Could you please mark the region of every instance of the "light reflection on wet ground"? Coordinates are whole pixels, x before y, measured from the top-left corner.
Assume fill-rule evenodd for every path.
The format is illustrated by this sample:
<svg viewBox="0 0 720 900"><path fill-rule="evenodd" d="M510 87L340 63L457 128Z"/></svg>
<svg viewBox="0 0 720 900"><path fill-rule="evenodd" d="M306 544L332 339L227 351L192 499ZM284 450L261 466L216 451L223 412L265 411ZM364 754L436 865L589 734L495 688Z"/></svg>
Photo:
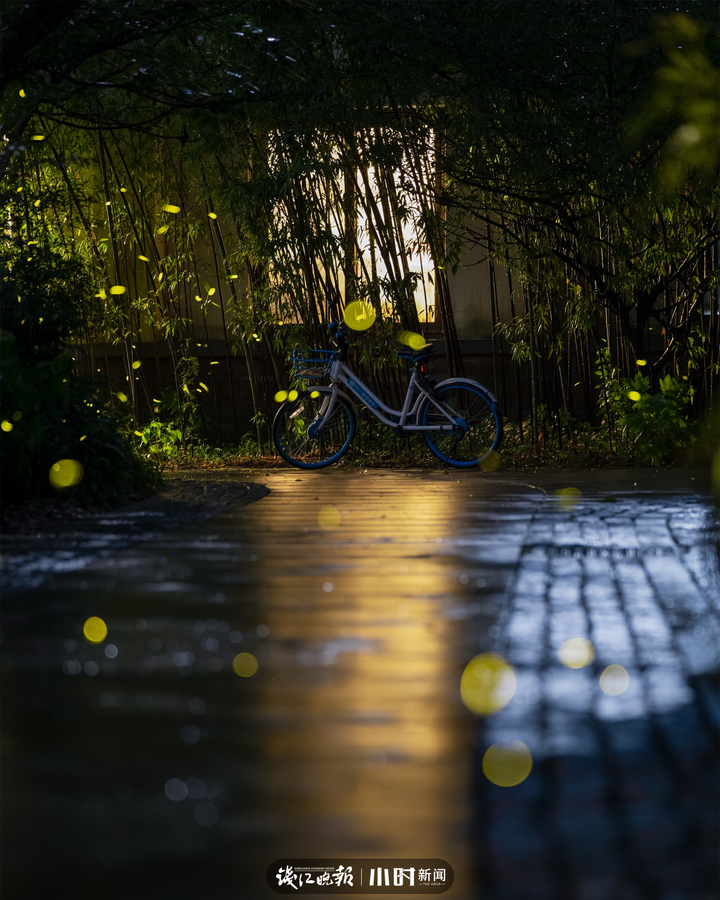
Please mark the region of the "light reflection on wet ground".
<svg viewBox="0 0 720 900"><path fill-rule="evenodd" d="M713 767L717 752L709 672L716 668L718 588L707 549L707 506L701 498L620 497L611 508L592 498L574 511L555 510L543 491L500 477L467 473L278 473L260 479L272 492L260 501L122 550L8 601L4 612L5 878L9 897L248 898L271 896L263 877L268 864L278 857L441 857L453 864L456 881L448 897L522 900L537 898L700 900L712 861ZM503 653L518 670L518 693L505 710L480 727L459 701L459 676L470 657L490 648ZM526 741L536 760L532 776L517 788L496 788L483 780L479 762L488 744L510 737ZM568 671L553 656L563 639L587 634L597 645L595 668ZM627 666L633 691L607 698L597 687L598 675L612 661ZM664 895L651 875L654 828L674 868ZM90 645L81 635L84 619L101 616L110 629L104 644ZM237 678L231 666L240 651L257 656L260 671L251 678ZM317 517L329 505L341 512L339 527L321 527ZM664 801L644 802L648 778ZM674 872L690 888L675 894ZM680 810L680 824L668 830L673 810Z"/></svg>

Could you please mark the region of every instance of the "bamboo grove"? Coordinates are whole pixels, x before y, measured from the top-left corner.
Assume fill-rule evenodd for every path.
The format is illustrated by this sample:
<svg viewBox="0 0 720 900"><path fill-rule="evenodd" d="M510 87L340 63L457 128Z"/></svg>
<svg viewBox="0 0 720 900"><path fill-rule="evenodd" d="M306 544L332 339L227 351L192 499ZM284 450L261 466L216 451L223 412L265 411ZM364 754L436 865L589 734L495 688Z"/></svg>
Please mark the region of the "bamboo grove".
<svg viewBox="0 0 720 900"><path fill-rule="evenodd" d="M331 311L359 298L373 306L377 325L356 340L362 374L394 400L401 383L392 348L400 328L443 338L448 373L461 375L468 364L453 308L454 278L472 259L486 262L489 279L482 292L490 316L493 388L533 445L562 446L582 419L616 429L623 415L620 385L640 387L650 396L675 384L696 419L717 400L720 351L716 107L717 70L703 4L690 4L688 14L664 19L659 4L589 4L557 3L511 4L261 3L173 4L177 20L156 34L166 3L72 3L76 23L107 13L113 35L135 18L125 43L102 52L86 49L82 33L68 38L67 67L48 76L31 49L4 80L3 257L6 268L24 260L45 269L69 259L86 273L74 281L76 312L65 346L78 374L90 380L138 436L156 424L192 449L193 442L267 444L275 391L291 386L288 356L294 347L325 347ZM2 327L42 341L42 317L4 291ZM684 37L685 54L677 57L678 33Z"/></svg>

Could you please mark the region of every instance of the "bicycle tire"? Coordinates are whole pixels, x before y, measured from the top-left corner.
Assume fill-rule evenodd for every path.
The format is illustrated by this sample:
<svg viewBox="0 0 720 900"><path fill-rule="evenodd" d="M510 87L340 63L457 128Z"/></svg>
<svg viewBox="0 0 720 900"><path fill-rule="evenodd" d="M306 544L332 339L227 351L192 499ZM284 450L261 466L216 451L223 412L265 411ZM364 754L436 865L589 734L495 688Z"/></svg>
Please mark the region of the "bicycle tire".
<svg viewBox="0 0 720 900"><path fill-rule="evenodd" d="M301 392L296 400L284 402L278 411L273 422L273 443L279 455L289 464L302 469L319 469L336 463L347 451L356 433L356 416L350 403L341 396L337 397L330 421L326 422L321 435L310 437L308 432L311 425L319 416L323 401L329 396L331 389L326 386Z"/></svg>
<svg viewBox="0 0 720 900"><path fill-rule="evenodd" d="M501 444L503 429L502 419L495 400L479 383L466 380L454 380L438 385L435 389L444 401L461 416L467 425L467 429L453 432L425 432L425 439L433 454L447 464L461 468L477 466L487 459ZM424 425L438 425L447 423L447 418L428 400L421 411L420 422Z"/></svg>

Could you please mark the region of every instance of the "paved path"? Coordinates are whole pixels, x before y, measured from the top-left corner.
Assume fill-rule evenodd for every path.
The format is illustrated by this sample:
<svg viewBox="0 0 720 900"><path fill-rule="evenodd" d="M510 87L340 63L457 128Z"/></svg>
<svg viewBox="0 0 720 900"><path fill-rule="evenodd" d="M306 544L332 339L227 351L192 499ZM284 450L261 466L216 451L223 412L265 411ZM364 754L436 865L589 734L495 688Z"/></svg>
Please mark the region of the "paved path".
<svg viewBox="0 0 720 900"><path fill-rule="evenodd" d="M277 857L443 857L453 865L456 882L446 896L465 900L709 900L717 895L717 691L720 579L707 498L685 475L644 473L507 475L328 471L323 473L276 472L252 477L271 493L242 509L229 502L212 517L143 540L135 540L4 602L4 895L21 898L243 898L273 897L264 880L266 866ZM503 654L517 668L518 692L505 710L483 721L463 708L457 685L467 660L487 649ZM525 741L535 758L531 777L514 788L496 788L482 775L481 759L488 745L510 738ZM574 671L560 666L555 653L564 639L589 636L598 652L594 665ZM611 663L623 665L631 677L629 690L614 698L599 691L598 676ZM106 620L110 634L100 647L83 640L81 623L92 614ZM238 651L256 655L260 670L251 678L237 678L231 665ZM549 489L578 486L585 496L578 505L559 504ZM339 510L340 526L326 531L317 521L325 506ZM216 486L239 477L227 472L208 480ZM35 550L24 546L26 573Z"/></svg>

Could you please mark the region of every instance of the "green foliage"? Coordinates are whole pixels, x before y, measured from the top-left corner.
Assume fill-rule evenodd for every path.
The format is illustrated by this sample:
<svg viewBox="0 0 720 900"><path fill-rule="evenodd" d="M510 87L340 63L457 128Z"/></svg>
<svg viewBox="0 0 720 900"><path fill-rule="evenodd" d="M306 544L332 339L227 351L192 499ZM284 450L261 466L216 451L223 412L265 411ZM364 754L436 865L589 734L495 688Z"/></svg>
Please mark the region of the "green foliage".
<svg viewBox="0 0 720 900"><path fill-rule="evenodd" d="M1 380L0 413L3 423L12 424L12 429L0 431L0 473L4 499L11 502L34 500L55 493L49 481L49 470L61 459L76 459L84 468L84 477L78 485L65 489L63 493L78 501L111 504L119 503L132 492L150 490L158 484L155 470L134 455L128 442L119 432L111 410L101 403L89 383L73 375L71 358L64 354L26 365L20 356L14 334L0 329L0 372Z"/></svg>
<svg viewBox="0 0 720 900"><path fill-rule="evenodd" d="M141 431L134 432L140 438L143 448L147 449L150 459L155 459L162 466L165 461L175 458L180 450L182 442L182 434L181 430L159 420L155 419L144 426Z"/></svg>
<svg viewBox="0 0 720 900"><path fill-rule="evenodd" d="M650 377L640 372L631 377L619 377L617 368L611 365L609 351L605 348L599 352L599 366L596 374L602 380L601 389L604 409L609 420L608 424L614 423L629 455L645 464L660 465L671 460L677 450L688 446L695 438L699 424L688 415L689 389L683 381L669 374L659 379L659 392L652 393Z"/></svg>

